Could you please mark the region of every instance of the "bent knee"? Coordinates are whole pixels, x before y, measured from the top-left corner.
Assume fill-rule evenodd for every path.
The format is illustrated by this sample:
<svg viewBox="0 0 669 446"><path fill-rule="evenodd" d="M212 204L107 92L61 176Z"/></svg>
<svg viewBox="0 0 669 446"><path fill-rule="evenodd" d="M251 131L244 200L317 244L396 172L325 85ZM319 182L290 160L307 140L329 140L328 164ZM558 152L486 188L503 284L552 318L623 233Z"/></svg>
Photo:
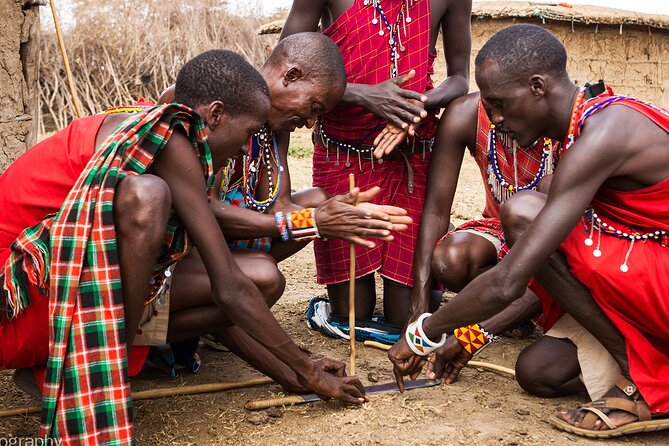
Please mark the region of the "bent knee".
<svg viewBox="0 0 669 446"><path fill-rule="evenodd" d="M122 219L125 225L129 224L138 229L144 229L151 226L157 222L163 223L167 218L172 204L169 187L165 181L155 175L146 174L127 176L119 183L114 201L114 207L117 219Z"/></svg>
<svg viewBox="0 0 669 446"><path fill-rule="evenodd" d="M545 204L546 195L533 191L520 191L508 199L501 205L500 216L502 224L505 234L517 232L521 232L534 220Z"/></svg>
<svg viewBox="0 0 669 446"><path fill-rule="evenodd" d="M258 252L258 255L263 257L254 257L254 263L253 272L250 277L265 299L269 307L273 306L282 295L285 289L286 281L284 276L278 268L275 261L268 254Z"/></svg>
<svg viewBox="0 0 669 446"><path fill-rule="evenodd" d="M562 395L560 388L562 383L551 378L551 365L537 357L536 353L531 345L523 350L519 355L517 360L515 369L517 382L524 391L531 395L544 398L554 398Z"/></svg>
<svg viewBox="0 0 669 446"><path fill-rule="evenodd" d="M477 276L494 265L497 259L496 253L493 245L485 239L478 236L463 232L455 232L435 248L431 264L432 272L435 279L452 291L459 292L472 280Z"/></svg>
<svg viewBox="0 0 669 446"><path fill-rule="evenodd" d="M435 251L431 264L432 273L436 280L448 289L455 292L459 292L468 283L469 279L470 263L460 247L449 244Z"/></svg>

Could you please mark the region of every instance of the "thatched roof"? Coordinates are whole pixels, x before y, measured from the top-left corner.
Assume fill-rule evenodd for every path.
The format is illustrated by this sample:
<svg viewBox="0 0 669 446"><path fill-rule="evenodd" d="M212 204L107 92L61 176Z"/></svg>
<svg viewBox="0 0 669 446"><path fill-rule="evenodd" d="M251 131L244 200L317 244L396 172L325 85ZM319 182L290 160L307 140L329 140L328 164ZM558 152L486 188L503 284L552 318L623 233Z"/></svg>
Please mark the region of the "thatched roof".
<svg viewBox="0 0 669 446"><path fill-rule="evenodd" d="M669 29L669 16L639 13L625 10L585 5L574 5L570 8L562 6L551 6L545 3L538 3L526 1L493 1L489 2L474 2L472 13L472 20L490 18L496 19L503 18L536 18L544 21L548 20L590 24L617 25L633 25L664 29ZM267 34L280 33L284 20L278 20L259 28L259 34Z"/></svg>
<svg viewBox="0 0 669 446"><path fill-rule="evenodd" d="M493 1L489 2L477 2L473 4L472 19L495 18L537 18L544 21L549 20L589 24L620 25L634 25L665 29L669 29L669 16L639 13L632 11L586 5L571 5L571 7L559 6L526 1Z"/></svg>

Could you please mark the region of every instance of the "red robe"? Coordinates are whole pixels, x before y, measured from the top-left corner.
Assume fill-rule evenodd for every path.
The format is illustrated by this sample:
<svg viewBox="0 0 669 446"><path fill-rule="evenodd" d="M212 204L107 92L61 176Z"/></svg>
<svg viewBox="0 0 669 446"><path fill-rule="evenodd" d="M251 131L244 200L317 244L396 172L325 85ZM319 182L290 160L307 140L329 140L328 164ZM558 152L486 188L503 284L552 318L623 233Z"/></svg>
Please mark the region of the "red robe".
<svg viewBox="0 0 669 446"><path fill-rule="evenodd" d="M631 376L654 414L669 413L669 235L651 240L636 240L633 245L629 238L620 238L602 231L599 248L602 256L594 257L593 252L597 246L598 232L595 227L592 246L584 243L592 227L589 218L584 217L561 245L573 275L589 289L594 299L625 338ZM657 231L669 231L669 178L657 184L639 190L624 192L602 186L591 202L592 208L602 221L627 234L645 234ZM669 132L669 112L629 98L621 98L616 104L629 107L643 114L664 130ZM561 311L552 301L546 300L544 309L555 318ZM582 110L611 99L616 97L605 95L588 101ZM620 270L623 264L627 265L627 273ZM582 124L587 116L580 119L579 128Z"/></svg>
<svg viewBox="0 0 669 446"><path fill-rule="evenodd" d="M17 159L0 177L0 235L0 266L4 264L10 253L9 247L23 230L40 222L48 215L58 211L79 176L95 152L95 139L106 115L100 114L75 120L64 129L32 147ZM18 316L10 320L4 319L0 325L0 369L27 368L35 367L38 382L43 382L43 375L49 352L48 298L35 286L31 286L31 304ZM148 347L133 347L129 359L129 373L132 377L140 371L148 352Z"/></svg>
<svg viewBox="0 0 669 446"><path fill-rule="evenodd" d="M406 209L413 222L407 230L395 234L392 242L376 241L376 248L356 247L356 279L378 270L383 277L411 287L413 280L413 260L425 195L429 145L420 141L408 143L414 150L406 156L413 175L413 189L408 188L409 178L408 169L402 158L385 159L381 165L372 159L368 151L360 158L356 152L345 149L337 150L331 143L328 149L322 145L320 138L316 136L313 161L313 185L322 188L332 195L348 193L348 174L355 174L356 185L363 190L379 185L382 191L374 200L375 204L392 205ZM392 64L388 29L372 5L360 0L355 0L352 6L322 33L334 41L340 49L345 63L348 83L375 84L390 79ZM397 22L400 41L396 48L404 47L399 56L397 67L398 76L415 69L417 75L401 87L422 93L432 88L431 75L436 54L430 53L430 2L426 0L403 2L399 0L388 0L381 3L386 19L393 25ZM321 117L322 126L328 136L340 142L357 146L371 143L387 123L362 108L339 105ZM315 240L314 247L317 270L318 284L335 284L349 280L349 243L341 240ZM421 140L431 140L436 128L436 116L422 124L417 132ZM404 5L408 5L409 22L397 20ZM375 13L378 22L373 24Z"/></svg>

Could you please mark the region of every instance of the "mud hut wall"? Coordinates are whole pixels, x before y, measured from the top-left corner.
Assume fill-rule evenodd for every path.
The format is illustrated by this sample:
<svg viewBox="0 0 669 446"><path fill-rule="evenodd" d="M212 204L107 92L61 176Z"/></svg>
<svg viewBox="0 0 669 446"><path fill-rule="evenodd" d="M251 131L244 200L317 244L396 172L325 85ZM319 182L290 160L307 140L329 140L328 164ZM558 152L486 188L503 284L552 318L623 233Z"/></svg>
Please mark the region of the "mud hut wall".
<svg viewBox="0 0 669 446"><path fill-rule="evenodd" d="M554 34L565 45L568 55L567 69L572 79L581 85L586 82L604 79L617 93L629 95L664 107L669 108L669 30L639 26L625 25L621 28L615 25L589 24L554 21L543 23L538 19L488 18L474 17L472 24L472 39L471 80L470 91L477 91L474 78L474 58L483 44L496 32L515 23L533 23L543 26Z"/></svg>
<svg viewBox="0 0 669 446"><path fill-rule="evenodd" d="M0 151L0 174L15 159L29 147L36 129L37 117L37 66L39 43L39 12L37 7L29 5L25 0L0 0Z"/></svg>

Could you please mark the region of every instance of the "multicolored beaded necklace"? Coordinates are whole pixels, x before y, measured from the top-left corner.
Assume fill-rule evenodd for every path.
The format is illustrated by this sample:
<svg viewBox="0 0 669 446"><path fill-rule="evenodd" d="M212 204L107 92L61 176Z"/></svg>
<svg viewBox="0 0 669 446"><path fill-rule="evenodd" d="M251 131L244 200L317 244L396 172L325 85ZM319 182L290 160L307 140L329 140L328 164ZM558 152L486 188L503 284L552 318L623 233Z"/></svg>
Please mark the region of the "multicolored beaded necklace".
<svg viewBox="0 0 669 446"><path fill-rule="evenodd" d="M409 8L413 6L415 0L411 0L410 6L407 0L403 0L401 6L394 23L391 23L387 17L382 7L381 0L364 0L363 5L373 7L373 18L371 23L375 25L379 24L379 36L385 36L386 32L389 34L388 43L391 49L390 54L390 74L391 78L398 77L398 69L400 53L405 51L406 49L402 42L402 38L406 38L406 27L412 20L409 13ZM402 32L400 34L400 27Z"/></svg>
<svg viewBox="0 0 669 446"><path fill-rule="evenodd" d="M538 141L531 147L526 150L531 151L535 150L539 144L543 144L541 163L535 176L526 186L518 186L517 159L516 153L518 148L516 141L512 141L511 148L513 156L514 166L514 181L511 183L503 178L498 165L497 156L497 150L508 151L509 139L505 134L502 138L499 138L495 129L495 125L491 123L490 128L488 148L489 154L488 183L492 194L499 205L517 192L523 190L536 189L541 178L552 173L554 169L553 148L553 143L551 139L547 138L543 138L543 142Z"/></svg>
<svg viewBox="0 0 669 446"><path fill-rule="evenodd" d="M245 199L247 206L261 212L266 211L275 201L278 196L281 187L283 167L281 165L277 142L275 136L266 125L251 137L249 155L245 156L243 167L243 187ZM260 200L256 199L262 175L263 165L267 174L268 186L268 195L266 199ZM272 173L274 163L277 167L277 175L276 184L274 184Z"/></svg>

